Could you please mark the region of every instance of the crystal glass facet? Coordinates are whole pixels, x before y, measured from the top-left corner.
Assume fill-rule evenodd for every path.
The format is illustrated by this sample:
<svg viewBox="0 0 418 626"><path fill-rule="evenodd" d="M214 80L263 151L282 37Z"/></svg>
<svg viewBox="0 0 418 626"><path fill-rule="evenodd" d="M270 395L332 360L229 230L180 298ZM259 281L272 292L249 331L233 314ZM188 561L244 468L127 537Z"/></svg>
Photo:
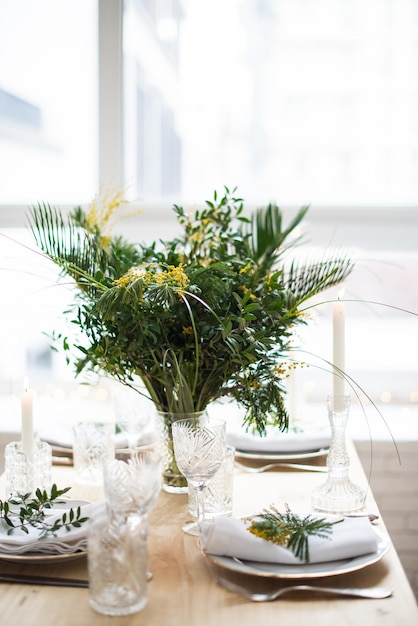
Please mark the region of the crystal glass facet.
<svg viewBox="0 0 418 626"><path fill-rule="evenodd" d="M123 517L127 517L132 514L146 515L154 506L160 492L162 479L162 459L160 455L152 450L138 449L132 453L130 450L118 451L118 458L107 464L104 469L104 488L105 498L109 502L114 513Z"/></svg>
<svg viewBox="0 0 418 626"><path fill-rule="evenodd" d="M178 421L189 418L197 418L206 415L206 411L185 413L178 413L157 411L157 423L156 428L158 435L158 450L163 458L163 476L162 489L167 492L175 494L181 494L188 493L188 484L187 480L178 467L174 452L172 429L173 424Z"/></svg>
<svg viewBox="0 0 418 626"><path fill-rule="evenodd" d="M23 452L21 442L12 442L8 444L5 449L5 474L6 484L5 489L8 496L14 496L34 492L38 488L48 490L51 486L52 453L51 447L47 442L35 441L33 445L33 450Z"/></svg>
<svg viewBox="0 0 418 626"><path fill-rule="evenodd" d="M146 516L130 515L121 522L119 518L113 516L111 510L107 508L89 520L88 546L89 600L90 604L97 612L108 615L126 615L140 611L147 603L147 563L148 559L147 542L148 524Z"/></svg>
<svg viewBox="0 0 418 626"><path fill-rule="evenodd" d="M148 513L155 504L161 489L162 461L161 456L151 450L127 450L125 458L121 458L123 453L119 452L120 458L113 460L104 467L104 487L106 507L100 514L89 522L88 557L89 572L90 604L98 612L109 615L124 615L140 611L147 603L147 581L153 577L148 571Z"/></svg>
<svg viewBox="0 0 418 626"><path fill-rule="evenodd" d="M345 434L350 405L350 398L347 394L343 396L328 396L328 413L331 429L331 442L327 460L328 474L326 481L312 492L311 503L314 509L331 513L349 513L363 508L365 501L365 491L350 480L349 473L350 459L347 451Z"/></svg>
<svg viewBox="0 0 418 626"><path fill-rule="evenodd" d="M205 518L205 500L204 493L208 482L215 474L221 466L226 452L226 425L224 420L212 419L205 415L198 418L191 418L177 421L173 425L173 440L175 456L179 469L187 479L190 486L195 490L196 496L197 522L183 525L183 532L194 535L199 535L201 525Z"/></svg>
<svg viewBox="0 0 418 626"><path fill-rule="evenodd" d="M85 484L92 484L99 485L103 483L103 467L115 457L115 425L111 422L82 421L74 425L73 433L74 437L73 444L74 469L77 482Z"/></svg>
<svg viewBox="0 0 418 626"><path fill-rule="evenodd" d="M233 479L235 455L235 447L228 445L226 449L225 457L220 467L214 475L209 481L203 495L205 500L205 515L206 519L212 519L219 516L228 516L232 515L233 509ZM195 490L191 489L189 492L189 512L193 517L197 517L197 500Z"/></svg>

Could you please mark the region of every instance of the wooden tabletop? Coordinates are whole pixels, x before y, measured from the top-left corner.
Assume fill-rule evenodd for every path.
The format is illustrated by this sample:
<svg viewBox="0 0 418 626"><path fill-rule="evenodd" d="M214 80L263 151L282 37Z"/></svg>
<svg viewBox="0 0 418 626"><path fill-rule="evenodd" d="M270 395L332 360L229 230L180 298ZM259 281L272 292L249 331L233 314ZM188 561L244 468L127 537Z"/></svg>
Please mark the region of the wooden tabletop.
<svg viewBox="0 0 418 626"><path fill-rule="evenodd" d="M280 587L293 581L267 579L219 570L201 554L196 538L183 533L181 527L188 518L186 495L173 495L162 492L150 518L149 546L150 558L149 566L154 578L148 585L148 605L140 612L126 617L109 617L96 613L88 603L88 589L54 587L1 583L0 624L68 626L92 626L109 624L147 626L276 626L341 626L359 624L382 626L414 626L418 624L418 609L411 589L394 548L390 548L380 561L352 573L310 580L313 584L348 587L387 586L394 590L393 596L383 600L355 599L305 593L293 594L274 602L253 603L218 586L215 577L220 573L253 589ZM252 476L237 467L234 485L234 516L240 516L259 511L272 503L282 507L287 502L292 510L309 511L311 490L324 481L324 474L282 469ZM50 565L25 565L0 561L0 571L34 573L51 576L87 578L87 558ZM93 500L101 497L101 490L74 484L69 497ZM75 477L71 467L54 467L54 479L60 488L71 485ZM367 484L357 457L354 452L350 473L362 487ZM368 493L367 512L378 513L373 496ZM386 534L384 521L379 519L377 529Z"/></svg>

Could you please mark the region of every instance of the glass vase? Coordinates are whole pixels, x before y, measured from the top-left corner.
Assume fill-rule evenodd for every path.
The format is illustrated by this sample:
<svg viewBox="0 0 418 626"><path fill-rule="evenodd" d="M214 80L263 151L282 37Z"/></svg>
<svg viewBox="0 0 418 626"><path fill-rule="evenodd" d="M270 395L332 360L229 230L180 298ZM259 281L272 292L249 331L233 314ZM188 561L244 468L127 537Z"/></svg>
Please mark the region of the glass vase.
<svg viewBox="0 0 418 626"><path fill-rule="evenodd" d="M180 413L157 411L158 450L163 459L162 485L162 489L167 492L175 494L181 494L188 493L188 486L187 479L183 476L178 468L175 458L172 433L172 423L179 420L191 417L198 417L204 415L205 411L198 412Z"/></svg>
<svg viewBox="0 0 418 626"><path fill-rule="evenodd" d="M326 481L312 492L311 503L314 509L330 513L349 513L363 508L365 501L365 491L350 480L349 473L350 460L347 450L345 432L349 414L350 398L347 394L343 396L328 396L328 413L331 429L331 442L327 460L328 474Z"/></svg>

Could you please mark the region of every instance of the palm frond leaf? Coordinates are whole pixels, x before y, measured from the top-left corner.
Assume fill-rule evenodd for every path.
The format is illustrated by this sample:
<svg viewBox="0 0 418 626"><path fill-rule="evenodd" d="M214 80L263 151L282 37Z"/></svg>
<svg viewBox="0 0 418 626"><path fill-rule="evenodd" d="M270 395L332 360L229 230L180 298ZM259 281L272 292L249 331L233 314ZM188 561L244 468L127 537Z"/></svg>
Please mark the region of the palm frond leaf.
<svg viewBox="0 0 418 626"><path fill-rule="evenodd" d="M58 209L48 204L41 203L30 210L29 225L37 245L64 273L71 276L81 288L90 286L94 281L90 280L96 276L103 264L105 254L102 248L98 245L96 237L83 229L70 217L66 221Z"/></svg>
<svg viewBox="0 0 418 626"><path fill-rule="evenodd" d="M293 261L288 271L284 273L284 278L287 289L292 293L299 302L313 296L326 289L342 282L350 274L353 269L354 265L351 259L340 254L324 259L301 265Z"/></svg>
<svg viewBox="0 0 418 626"><path fill-rule="evenodd" d="M287 238L303 219L310 206L305 206L300 209L297 214L287 227L283 228L282 210L275 204L270 203L265 207L259 208L254 212L249 227L249 241L253 259L258 263L269 266L273 265L277 259L284 251L283 244Z"/></svg>

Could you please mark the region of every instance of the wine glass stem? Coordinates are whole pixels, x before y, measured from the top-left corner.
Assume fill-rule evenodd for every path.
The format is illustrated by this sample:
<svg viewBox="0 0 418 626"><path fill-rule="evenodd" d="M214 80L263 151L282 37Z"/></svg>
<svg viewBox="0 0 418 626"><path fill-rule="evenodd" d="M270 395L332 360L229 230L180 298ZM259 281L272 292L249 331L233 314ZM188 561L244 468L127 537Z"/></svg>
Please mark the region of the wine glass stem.
<svg viewBox="0 0 418 626"><path fill-rule="evenodd" d="M197 487L195 487L196 497L197 518L197 522L199 526L205 519L205 500L204 493L205 485L200 485Z"/></svg>
<svg viewBox="0 0 418 626"><path fill-rule="evenodd" d="M136 448L137 440L137 435L128 434L127 436L128 446L129 449L130 451L132 457L134 453Z"/></svg>

